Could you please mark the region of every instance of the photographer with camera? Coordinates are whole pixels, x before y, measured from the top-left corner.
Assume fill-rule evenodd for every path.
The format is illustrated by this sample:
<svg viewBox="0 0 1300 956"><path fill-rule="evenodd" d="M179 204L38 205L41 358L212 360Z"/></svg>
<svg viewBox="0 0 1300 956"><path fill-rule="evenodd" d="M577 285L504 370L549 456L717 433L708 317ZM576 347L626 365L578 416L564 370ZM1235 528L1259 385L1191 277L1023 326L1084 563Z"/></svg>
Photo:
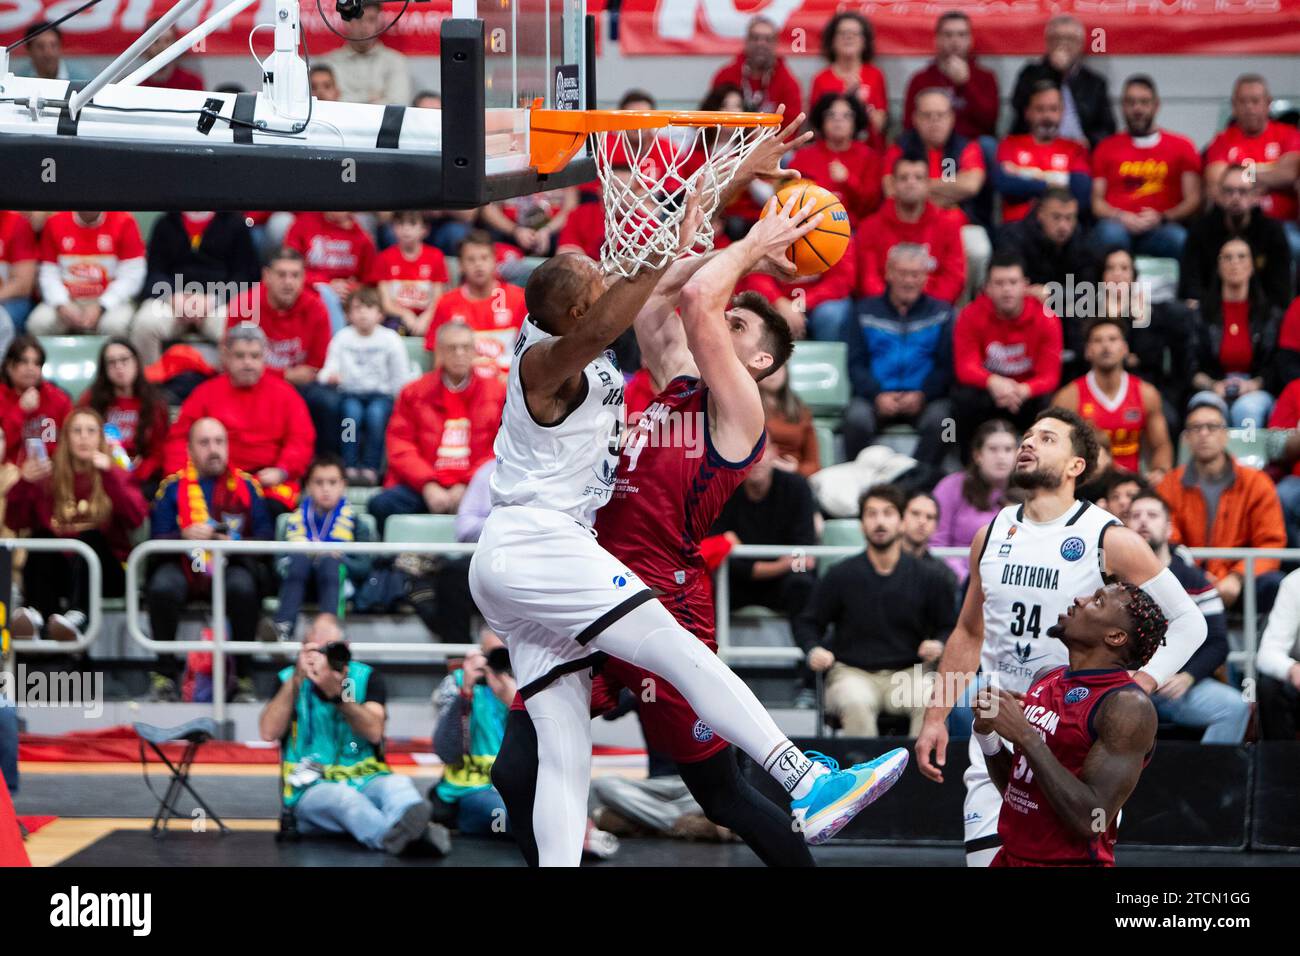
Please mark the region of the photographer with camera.
<svg viewBox="0 0 1300 956"><path fill-rule="evenodd" d="M409 777L394 774L384 760L383 742L386 719L386 689L382 676L369 664L353 660L336 618L324 613L315 620L294 665L280 671L281 685L258 719L262 739L281 743L283 784L282 801L286 829L300 833L346 833L367 847L396 855L418 843L427 843L443 854L451 845L445 828L430 823L430 809Z"/></svg>
<svg viewBox="0 0 1300 956"><path fill-rule="evenodd" d="M435 820L454 826L463 834L483 835L508 833L505 803L490 781L491 770L503 740L508 712L518 687L511 672L508 651L498 635L484 629L479 648L467 654L460 668L449 673L433 696L438 712L432 747L445 765L443 779L429 792Z"/></svg>

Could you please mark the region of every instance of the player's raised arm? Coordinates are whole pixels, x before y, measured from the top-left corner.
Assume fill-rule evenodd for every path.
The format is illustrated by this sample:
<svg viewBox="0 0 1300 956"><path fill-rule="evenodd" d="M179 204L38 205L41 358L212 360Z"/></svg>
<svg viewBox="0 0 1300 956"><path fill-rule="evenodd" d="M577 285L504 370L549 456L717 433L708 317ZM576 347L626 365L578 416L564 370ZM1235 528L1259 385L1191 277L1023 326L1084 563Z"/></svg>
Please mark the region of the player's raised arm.
<svg viewBox="0 0 1300 956"><path fill-rule="evenodd" d="M681 318L677 313L680 294L686 283L718 253L710 252L703 256L677 260L663 274L654 291L635 319L634 328L643 365L647 368L656 389L664 387L671 379L679 375L699 376L698 369L690 352Z"/></svg>
<svg viewBox="0 0 1300 956"><path fill-rule="evenodd" d="M822 214L811 215L813 201L798 209L792 199L778 210L774 199L764 217L755 224L745 238L722 250L684 286L680 296L680 311L690 351L710 392L711 410L717 417L710 425L713 442L720 454L732 461L747 457L765 426L765 416L755 374L778 364L775 352L784 351L780 361L788 357L790 346L788 332L782 324L780 331L785 334L784 346L771 342L766 317L748 308L728 310L737 280L761 262L770 262L791 275L794 271L785 252L792 243L817 227ZM736 342L743 342L753 356L742 361Z"/></svg>
<svg viewBox="0 0 1300 956"><path fill-rule="evenodd" d="M1149 545L1135 532L1123 526L1114 525L1106 528L1103 539L1103 569L1119 579L1139 587L1152 598L1168 622L1165 640L1145 666L1134 675L1134 679L1150 694L1179 672L1204 641L1208 628L1205 617L1173 573L1156 558Z"/></svg>
<svg viewBox="0 0 1300 956"><path fill-rule="evenodd" d="M971 545L969 563L969 582L957 623L946 642L926 708L922 730L915 745L918 768L923 775L934 782L942 782L948 742L946 720L959 695L974 677L979 665L984 636L983 593L979 565L991 525L987 525L975 535Z"/></svg>

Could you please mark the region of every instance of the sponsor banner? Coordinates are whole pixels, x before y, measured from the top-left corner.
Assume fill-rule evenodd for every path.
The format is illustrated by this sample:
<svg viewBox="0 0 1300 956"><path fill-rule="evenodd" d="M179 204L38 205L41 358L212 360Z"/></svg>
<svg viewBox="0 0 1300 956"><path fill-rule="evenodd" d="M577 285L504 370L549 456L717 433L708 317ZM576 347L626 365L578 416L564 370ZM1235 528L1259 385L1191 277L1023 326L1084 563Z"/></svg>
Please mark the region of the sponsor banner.
<svg viewBox="0 0 1300 956"><path fill-rule="evenodd" d="M694 54L714 56L739 52L748 18L762 13L781 27L786 54L819 56L821 31L828 19L839 11L856 11L868 17L875 30L877 54L924 55L932 53L936 17L950 10L964 11L972 18L977 53L989 55L1025 55L1042 53L1044 25L1055 14L1073 14L1083 21L1089 32L1088 47L1093 54L1294 54L1300 50L1300 0L887 0L621 0L619 38L622 53L631 55Z"/></svg>

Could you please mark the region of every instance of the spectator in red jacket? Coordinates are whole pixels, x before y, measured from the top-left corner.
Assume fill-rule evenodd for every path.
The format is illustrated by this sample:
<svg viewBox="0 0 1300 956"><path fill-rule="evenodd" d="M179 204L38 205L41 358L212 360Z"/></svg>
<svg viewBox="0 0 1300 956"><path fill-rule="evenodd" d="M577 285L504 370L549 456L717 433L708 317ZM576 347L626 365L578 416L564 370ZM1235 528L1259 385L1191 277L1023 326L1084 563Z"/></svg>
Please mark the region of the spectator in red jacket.
<svg viewBox="0 0 1300 956"><path fill-rule="evenodd" d="M87 544L99 555L103 576L101 584L103 596L120 597L126 592L122 563L130 549L130 534L143 523L147 511L145 501L125 470L115 463L104 435L103 422L95 411L83 408L72 411L64 421L59 446L52 460L30 457L22 464L20 481L8 493L5 520L13 531L29 531L35 538L75 538ZM29 607L17 610L11 625L16 636L29 637L39 634L55 640L72 641L80 639L86 626L90 594L90 576L86 561L72 553L30 551L23 578Z"/></svg>
<svg viewBox="0 0 1300 956"><path fill-rule="evenodd" d="M999 109L998 83L995 73L978 65L973 54L973 36L970 17L962 11L948 11L938 17L935 33L936 58L910 78L904 102L903 128L911 129L916 96L925 89L941 89L949 94L955 111L955 130L959 135L972 139L995 136Z"/></svg>
<svg viewBox="0 0 1300 956"><path fill-rule="evenodd" d="M749 22L743 51L731 62L716 73L710 85L710 89L725 85L735 85L741 89L746 110L760 112L775 112L784 104L785 116L796 116L802 109L802 98L798 81L777 52L779 33L776 24L766 16L756 16Z"/></svg>
<svg viewBox="0 0 1300 956"><path fill-rule="evenodd" d="M0 335L6 334L3 327L7 318L9 336L24 333L36 285L37 245L34 231L28 219L21 213L14 211L0 211ZM7 338L0 346L0 353L8 346Z"/></svg>
<svg viewBox="0 0 1300 956"><path fill-rule="evenodd" d="M206 89L203 79L196 73L178 65L179 57L158 70L139 84L144 87L163 88L169 89L201 91ZM178 37L175 28L169 27L161 33L147 49L143 61L147 61L160 54L175 42Z"/></svg>
<svg viewBox="0 0 1300 956"><path fill-rule="evenodd" d="M856 231L857 265L857 296L874 296L883 294L886 288L885 265L889 249L900 242L925 246L934 261L924 292L950 304L956 300L966 285L966 263L962 248L960 227L946 211L941 210L928 200L929 173L927 160L899 156L891 168L895 194Z"/></svg>
<svg viewBox="0 0 1300 956"><path fill-rule="evenodd" d="M376 251L372 239L350 211L329 212L304 212L297 215L284 240L285 245L301 253L306 262L306 278L320 296L328 311L333 332L347 325L342 302L373 273Z"/></svg>
<svg viewBox="0 0 1300 956"><path fill-rule="evenodd" d="M1300 224L1296 223L1300 206L1296 192L1297 179L1300 175L1300 132L1292 125L1270 119L1271 96L1266 80L1258 74L1244 74L1235 81L1231 100L1232 123L1212 141L1205 153L1205 173L1211 201L1221 202L1217 191L1223 172L1229 164L1251 165L1255 186L1266 191L1260 200L1259 209L1267 216L1283 223L1293 257L1300 257Z"/></svg>
<svg viewBox="0 0 1300 956"><path fill-rule="evenodd" d="M229 466L250 473L257 479L274 515L296 506L300 480L313 455L315 431L307 406L296 390L279 376L267 373L267 338L259 326L241 323L228 331L221 351L224 373L198 386L187 398L169 432L164 452L164 470L169 476L185 468L189 431L194 422L203 417L215 418L224 425L229 436Z"/></svg>
<svg viewBox="0 0 1300 956"><path fill-rule="evenodd" d="M1121 100L1121 112L1127 129L1100 142L1093 153L1092 209L1098 221L1093 231L1093 244L1098 251L1114 247L1131 249L1135 254L1180 259L1186 238L1186 223L1202 209L1201 158L1190 139L1156 126L1159 100L1153 79L1139 74L1125 80Z"/></svg>
<svg viewBox="0 0 1300 956"><path fill-rule="evenodd" d="M461 286L445 294L439 301L425 338L425 350L435 351L437 331L442 325L453 322L463 323L473 331L476 352L475 373L484 377L504 377L509 370L515 342L526 314L523 289L498 280L492 240L486 232L475 230L462 242L459 254Z"/></svg>
<svg viewBox="0 0 1300 956"><path fill-rule="evenodd" d="M38 278L42 302L31 311L27 329L32 335L77 334L127 335L134 310L132 299L140 293L146 274L145 250L135 219L127 212L60 212L50 215L41 233Z"/></svg>
<svg viewBox="0 0 1300 956"><path fill-rule="evenodd" d="M1030 294L1023 264L1018 258L1000 252L991 262L984 292L959 313L954 329L953 352L958 387L953 391L960 448L969 448L976 428L983 420L994 417L1008 418L1022 429L1028 427L1060 383L1062 332L1060 321Z"/></svg>
<svg viewBox="0 0 1300 956"><path fill-rule="evenodd" d="M751 273L743 277L736 287L737 292L756 291L771 303L785 319L796 339L809 338L820 341L837 341L843 324L852 311L852 298L856 280L857 256L851 241L841 259L825 273L783 281L765 273Z"/></svg>
<svg viewBox="0 0 1300 956"><path fill-rule="evenodd" d="M790 165L804 177L831 191L841 200L850 215L851 223L856 226L879 207L881 199L881 162L879 154L858 138L865 126L867 117L860 103L849 94L828 93L814 103L810 122L817 136L814 142L795 152Z"/></svg>
<svg viewBox="0 0 1300 956"><path fill-rule="evenodd" d="M480 464L491 455L505 400L505 387L498 378L474 375L475 348L473 332L462 322L441 325L436 336L436 368L401 390L388 425L386 440L388 459L386 489L368 503L382 536L387 518L396 514L455 514L468 482Z"/></svg>
<svg viewBox="0 0 1300 956"><path fill-rule="evenodd" d="M113 337L106 342L100 352L95 378L77 404L93 409L103 419L105 435L111 447L115 442L125 454L127 468L133 481L151 499L162 477L163 451L169 427L168 407L165 399L154 384L145 378L139 354L128 340Z"/></svg>
<svg viewBox="0 0 1300 956"><path fill-rule="evenodd" d="M303 255L296 250L287 247L278 251L268 260L256 289L242 294L229 308L226 321L227 332L242 324L253 324L265 334L267 349L265 360L266 370L294 386L305 401L313 420L317 450L321 454L338 454L340 449L339 396L337 390L318 381L318 373L323 366L332 334L327 310L320 297L306 287L307 275Z"/></svg>
<svg viewBox="0 0 1300 956"><path fill-rule="evenodd" d="M20 465L36 445L36 457L52 458L57 446L59 425L72 410L72 403L66 392L56 385L43 379L42 370L46 360L46 353L35 336L23 335L14 339L6 351L0 373L0 418L5 436L5 447L9 461Z"/></svg>
<svg viewBox="0 0 1300 956"><path fill-rule="evenodd" d="M1016 222L1027 216L1035 200L1053 186L1068 189L1083 209L1091 200L1091 184L1088 148L1085 143L1060 137L1059 131L1064 105L1061 89L1053 80L1045 79L1037 82L1031 90L1025 112L1029 133L1006 136L998 145L992 179L996 189L1002 197L1002 220L1004 225Z"/></svg>
<svg viewBox="0 0 1300 956"><path fill-rule="evenodd" d="M809 105L814 106L826 95L832 93L851 95L862 107L868 119L867 126L858 134L868 138L873 148L884 148L883 132L888 122L888 97L885 77L879 68L872 63L874 56L874 30L865 16L854 12L840 12L831 18L824 29L821 40L821 53L830 65L813 77Z"/></svg>

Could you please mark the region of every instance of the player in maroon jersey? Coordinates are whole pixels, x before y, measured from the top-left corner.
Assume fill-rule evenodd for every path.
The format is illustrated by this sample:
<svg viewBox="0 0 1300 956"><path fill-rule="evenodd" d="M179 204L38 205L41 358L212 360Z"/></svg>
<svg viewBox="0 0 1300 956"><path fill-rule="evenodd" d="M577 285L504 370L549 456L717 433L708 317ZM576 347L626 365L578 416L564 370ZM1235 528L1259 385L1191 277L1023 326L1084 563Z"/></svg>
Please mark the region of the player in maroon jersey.
<svg viewBox="0 0 1300 956"><path fill-rule="evenodd" d="M990 778L1004 796L997 829L1003 845L992 866L1113 866L1117 816L1148 762L1155 743L1157 713L1149 697L1129 674L1145 665L1164 640L1167 623L1157 604L1137 586L1117 581L1077 599L1046 633L1067 645L1070 663L1039 673L1024 696L988 687L977 696L973 729L986 756Z"/></svg>

